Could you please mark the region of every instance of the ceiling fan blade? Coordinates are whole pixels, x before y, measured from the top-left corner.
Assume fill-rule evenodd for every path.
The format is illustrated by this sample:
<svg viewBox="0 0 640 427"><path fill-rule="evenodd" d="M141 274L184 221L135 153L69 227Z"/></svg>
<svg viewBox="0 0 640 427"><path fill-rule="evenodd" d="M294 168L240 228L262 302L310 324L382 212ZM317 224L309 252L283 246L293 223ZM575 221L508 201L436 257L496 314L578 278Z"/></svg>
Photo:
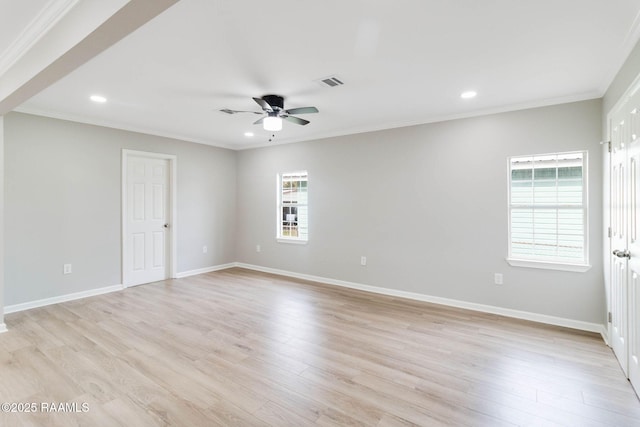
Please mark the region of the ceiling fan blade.
<svg viewBox="0 0 640 427"><path fill-rule="evenodd" d="M258 124L262 124L264 119L264 117L263 117L259 119L253 123L254 125Z"/></svg>
<svg viewBox="0 0 640 427"><path fill-rule="evenodd" d="M285 115L281 115L282 118L296 124L301 125L306 125L311 122L306 120L291 116Z"/></svg>
<svg viewBox="0 0 640 427"><path fill-rule="evenodd" d="M264 111L271 112L273 111L273 109L269 103L268 103L264 100L263 99L254 97L253 99Z"/></svg>
<svg viewBox="0 0 640 427"><path fill-rule="evenodd" d="M295 108L287 110L285 110L285 113L290 114L304 114L313 113L317 113L320 111L315 107L301 107L299 108Z"/></svg>
<svg viewBox="0 0 640 427"><path fill-rule="evenodd" d="M222 109L218 111L220 111L228 114L245 113L251 113L261 115L264 113L262 112L250 111L240 110Z"/></svg>

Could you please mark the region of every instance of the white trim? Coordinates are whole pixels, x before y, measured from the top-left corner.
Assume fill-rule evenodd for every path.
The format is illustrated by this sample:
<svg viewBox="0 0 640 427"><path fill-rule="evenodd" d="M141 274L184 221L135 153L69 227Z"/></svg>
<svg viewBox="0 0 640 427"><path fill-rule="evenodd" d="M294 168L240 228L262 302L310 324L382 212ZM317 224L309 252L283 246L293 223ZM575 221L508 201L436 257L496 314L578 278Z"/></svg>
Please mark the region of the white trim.
<svg viewBox="0 0 640 427"><path fill-rule="evenodd" d="M608 326L602 325L600 333L601 336L606 345L610 347L608 329L609 329Z"/></svg>
<svg viewBox="0 0 640 427"><path fill-rule="evenodd" d="M127 197L126 185L127 179L127 162L129 157L133 156L167 160L169 164L169 214L168 223L170 224L169 231L169 261L167 264L168 269L167 274L168 278L176 278L177 270L177 156L169 154L122 149L122 161L121 202L122 206L121 219L121 249L122 283L127 287L128 283L125 277L127 269L126 266L126 219Z"/></svg>
<svg viewBox="0 0 640 427"><path fill-rule="evenodd" d="M592 267L589 264L589 250L590 234L589 219L590 215L589 208L589 194L588 190L589 180L589 154L588 150L545 153L538 154L509 156L507 159L507 170L508 174L507 185L507 190L508 198L507 202L508 216L508 254L506 261L512 266L566 271L579 272L586 272ZM531 259L512 258L512 213L514 208L525 208L534 209L546 206L537 205L533 202L525 205L512 203L512 177L513 159L528 157L536 158L537 157L556 156L556 160L559 155L582 153L582 206L551 205L548 207L565 208L572 208L582 210L584 215L583 224L583 236L584 240L583 259L578 263L564 262L558 259L547 261Z"/></svg>
<svg viewBox="0 0 640 427"><path fill-rule="evenodd" d="M553 262L530 260L526 260L510 258L506 258L506 260L511 266L518 267L545 269L564 271L577 272L584 272L588 271L592 266L588 264L572 264L557 262Z"/></svg>
<svg viewBox="0 0 640 427"><path fill-rule="evenodd" d="M113 129L119 131L125 131L156 136L164 138L195 143L233 150L243 149L245 147L239 147L214 141L181 134L161 131L146 127L114 122L97 117L91 118L80 115L55 111L51 111L25 106L15 107L13 111L21 113L79 123Z"/></svg>
<svg viewBox="0 0 640 427"><path fill-rule="evenodd" d="M620 71L622 69L638 41L638 36L640 32L640 11L636 16L631 26L628 31L624 41L623 41L619 55L609 62L609 69L599 89L603 96L605 95L607 90L611 85Z"/></svg>
<svg viewBox="0 0 640 427"><path fill-rule="evenodd" d="M217 271L231 268L236 267L236 263L229 263L215 266L191 270L183 272L177 273L175 278L179 279L196 275Z"/></svg>
<svg viewBox="0 0 640 427"><path fill-rule="evenodd" d="M155 129L96 118L87 117L82 115L52 111L26 106L15 107L13 111L40 116L104 127L191 142L238 151L264 147L268 146L279 145L353 135L442 122L525 110L591 100L598 99L604 95L604 91L591 91L585 93L563 97L552 98L485 109L455 114L447 114L414 120L378 123L370 126L360 126L334 131L305 135L294 138L284 138L271 142L255 143L241 143L237 142L230 144L205 138L160 131Z"/></svg>
<svg viewBox="0 0 640 427"><path fill-rule="evenodd" d="M177 273L176 278L182 278L236 267L305 280L384 295L397 297L426 302L515 318L591 332L599 333L604 341L608 346L608 337L607 328L603 325L563 318L475 303L380 287L322 277L238 262L234 262L225 264ZM19 304L4 307L4 313L8 314L44 306L120 291L126 288L122 284L111 286ZM5 323L0 323L0 333L7 331Z"/></svg>
<svg viewBox="0 0 640 427"><path fill-rule="evenodd" d="M609 156L608 170L609 178L609 182L606 182L603 173L603 184L608 183L611 187L611 167L612 157L609 149L613 150L612 129L612 121L614 116L625 106L636 91L640 89L640 74L637 74L630 85L626 89L607 113L606 118L606 136L603 145L609 144L604 153ZM605 286L605 295L607 307L607 314L614 312L613 303L611 297L611 265L609 271L609 277L605 279L604 288ZM605 258L605 262L611 263L611 236L608 236L607 241L603 243L603 253ZM607 338L607 343L611 348L608 338L612 333L612 326L611 322L607 322L606 330ZM609 200L603 200L604 205L604 209L610 212L611 208L611 194L609 194ZM611 220L613 218L609 214L608 223L603 225L604 230L612 226Z"/></svg>
<svg viewBox="0 0 640 427"><path fill-rule="evenodd" d="M124 289L122 283L117 285L110 286L84 291L48 298L4 307L4 313L7 314L55 304L76 300L108 293L120 291Z"/></svg>
<svg viewBox="0 0 640 427"><path fill-rule="evenodd" d="M59 20L67 14L76 4L80 0L50 0L39 12L36 16L13 41L5 51L0 53L0 75L4 74L11 67L25 54L50 30L57 24Z"/></svg>
<svg viewBox="0 0 640 427"><path fill-rule="evenodd" d="M619 98L607 114L607 131L606 136L610 143L611 135L611 122L612 118L629 100L635 93L636 91L640 90L640 72L634 79L633 81L625 91Z"/></svg>
<svg viewBox="0 0 640 427"><path fill-rule="evenodd" d="M296 239L291 239L279 237L275 240L279 243L291 244L300 245L306 245L308 242L308 240Z"/></svg>
<svg viewBox="0 0 640 427"><path fill-rule="evenodd" d="M604 326L600 324L581 321L499 307L440 297L374 286L304 274L243 263L234 263L237 267L295 278L337 286L365 291L379 294L426 302L504 316L547 324L603 334Z"/></svg>
<svg viewBox="0 0 640 427"><path fill-rule="evenodd" d="M309 239L309 211L309 176L308 169L289 172L276 173L277 184L276 211L276 241L280 243L288 243L306 245ZM282 211L284 207L282 200L283 186L283 182L286 176L303 176L306 178L307 186L307 203L303 205L296 205L296 208L305 207L307 211L307 217L306 228L307 232L306 237L288 237L282 235L283 220L282 215ZM298 217L298 227L300 227L300 221Z"/></svg>

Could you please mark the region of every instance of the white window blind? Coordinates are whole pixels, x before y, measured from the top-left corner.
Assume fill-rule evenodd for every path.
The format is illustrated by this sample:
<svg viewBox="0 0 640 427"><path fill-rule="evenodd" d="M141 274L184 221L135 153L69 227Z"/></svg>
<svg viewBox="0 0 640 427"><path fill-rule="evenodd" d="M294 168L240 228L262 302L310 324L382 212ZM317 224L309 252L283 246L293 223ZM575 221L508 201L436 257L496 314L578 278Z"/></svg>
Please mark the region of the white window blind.
<svg viewBox="0 0 640 427"><path fill-rule="evenodd" d="M509 259L584 265L588 264L587 231L587 205L586 178L587 152L571 152L542 155L514 157L509 159L509 219L510 223L509 236Z"/></svg>
<svg viewBox="0 0 640 427"><path fill-rule="evenodd" d="M278 181L278 233L277 237L284 240L299 241L308 241L308 176L306 170L301 172L287 173L282 174Z"/></svg>

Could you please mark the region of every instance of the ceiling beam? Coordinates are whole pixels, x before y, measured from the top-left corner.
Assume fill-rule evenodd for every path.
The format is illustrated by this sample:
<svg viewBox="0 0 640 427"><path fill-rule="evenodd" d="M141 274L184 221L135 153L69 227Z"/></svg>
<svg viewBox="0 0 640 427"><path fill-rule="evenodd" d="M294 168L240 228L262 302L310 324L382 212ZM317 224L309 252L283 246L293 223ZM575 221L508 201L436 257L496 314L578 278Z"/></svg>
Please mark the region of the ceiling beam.
<svg viewBox="0 0 640 427"><path fill-rule="evenodd" d="M143 25L180 0L122 0L118 2L102 2L80 1L49 31L23 54L0 78L0 115L6 114L47 87L71 72ZM113 10L115 4L119 9Z"/></svg>

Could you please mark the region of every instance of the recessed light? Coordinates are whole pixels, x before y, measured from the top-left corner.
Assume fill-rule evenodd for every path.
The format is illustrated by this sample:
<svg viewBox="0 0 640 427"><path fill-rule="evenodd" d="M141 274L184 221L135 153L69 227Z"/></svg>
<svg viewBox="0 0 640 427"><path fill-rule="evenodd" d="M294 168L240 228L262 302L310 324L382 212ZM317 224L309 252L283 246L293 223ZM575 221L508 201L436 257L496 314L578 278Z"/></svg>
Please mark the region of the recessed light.
<svg viewBox="0 0 640 427"><path fill-rule="evenodd" d="M90 100L97 103L104 103L108 100L104 97L99 95L92 95L91 97L90 95Z"/></svg>
<svg viewBox="0 0 640 427"><path fill-rule="evenodd" d="M477 96L477 92L475 91L465 91L459 96L464 99L469 99L473 98Z"/></svg>
<svg viewBox="0 0 640 427"><path fill-rule="evenodd" d="M246 132L245 131L244 136L249 137L253 137L254 135L254 133L252 132Z"/></svg>

